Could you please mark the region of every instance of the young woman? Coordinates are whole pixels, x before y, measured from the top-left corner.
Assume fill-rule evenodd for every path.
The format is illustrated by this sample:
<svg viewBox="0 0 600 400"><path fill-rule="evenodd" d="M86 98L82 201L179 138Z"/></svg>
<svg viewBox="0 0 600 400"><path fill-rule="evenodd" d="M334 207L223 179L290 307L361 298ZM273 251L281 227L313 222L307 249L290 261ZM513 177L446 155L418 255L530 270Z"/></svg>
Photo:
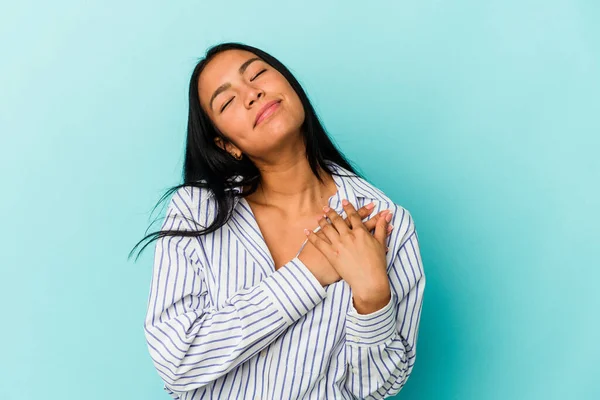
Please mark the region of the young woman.
<svg viewBox="0 0 600 400"><path fill-rule="evenodd" d="M175 399L381 399L399 393L413 369L425 282L415 224L409 212L357 174L329 139L302 87L286 67L266 52L240 43L226 43L211 48L193 71L189 91L189 113L183 184L173 187L165 196L173 194L161 230L143 238L157 239L153 274L144 328L150 355L168 393Z"/></svg>

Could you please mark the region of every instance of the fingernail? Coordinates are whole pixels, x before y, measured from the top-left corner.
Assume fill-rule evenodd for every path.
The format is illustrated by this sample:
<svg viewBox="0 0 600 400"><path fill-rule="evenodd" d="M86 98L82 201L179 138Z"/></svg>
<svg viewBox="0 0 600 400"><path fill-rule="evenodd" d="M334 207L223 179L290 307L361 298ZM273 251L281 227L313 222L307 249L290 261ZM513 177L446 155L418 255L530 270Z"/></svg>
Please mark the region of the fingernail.
<svg viewBox="0 0 600 400"><path fill-rule="evenodd" d="M372 202L368 204L364 207L367 208L369 210L373 209L374 207L374 203Z"/></svg>
<svg viewBox="0 0 600 400"><path fill-rule="evenodd" d="M307 237L310 233L310 231L309 230L305 228L304 231L305 235L307 235Z"/></svg>
<svg viewBox="0 0 600 400"><path fill-rule="evenodd" d="M331 209L327 206L324 206L323 209L323 211L327 212Z"/></svg>
<svg viewBox="0 0 600 400"><path fill-rule="evenodd" d="M387 230L390 231L393 229L393 225L391 224L389 224Z"/></svg>
<svg viewBox="0 0 600 400"><path fill-rule="evenodd" d="M385 218L387 222L390 222L392 218L392 214L390 211L386 216Z"/></svg>
<svg viewBox="0 0 600 400"><path fill-rule="evenodd" d="M343 205L345 206L349 204L349 202L345 199L343 199L342 202Z"/></svg>

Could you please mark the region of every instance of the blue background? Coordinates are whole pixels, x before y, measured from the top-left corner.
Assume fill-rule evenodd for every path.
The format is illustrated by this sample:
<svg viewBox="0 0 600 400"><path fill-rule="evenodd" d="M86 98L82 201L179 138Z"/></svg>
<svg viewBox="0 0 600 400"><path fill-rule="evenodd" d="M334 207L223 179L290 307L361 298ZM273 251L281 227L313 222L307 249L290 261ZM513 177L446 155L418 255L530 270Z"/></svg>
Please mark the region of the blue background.
<svg viewBox="0 0 600 400"><path fill-rule="evenodd" d="M0 358L0 399L167 399L148 354L142 329L151 274L152 251L146 251L136 264L126 256L152 220L163 215L149 213L166 187L179 183L187 118L187 85L194 63L214 43L233 40L257 46L279 58L300 79L332 137L367 178L415 216L428 283L422 314L417 361L413 373L398 399L600 399L599 247L600 7L598 1L373 1L221 2L63 1L4 3L0 15L0 144L2 247Z"/></svg>

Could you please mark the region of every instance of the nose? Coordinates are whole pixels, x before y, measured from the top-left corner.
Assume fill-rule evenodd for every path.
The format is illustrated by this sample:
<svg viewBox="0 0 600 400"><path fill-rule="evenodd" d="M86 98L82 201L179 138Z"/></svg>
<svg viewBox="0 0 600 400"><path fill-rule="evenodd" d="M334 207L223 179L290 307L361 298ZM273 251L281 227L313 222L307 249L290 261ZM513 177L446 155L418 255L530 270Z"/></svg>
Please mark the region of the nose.
<svg viewBox="0 0 600 400"><path fill-rule="evenodd" d="M249 92L247 99L247 107L250 107L262 97L264 97L264 92L260 89L256 88L252 88Z"/></svg>

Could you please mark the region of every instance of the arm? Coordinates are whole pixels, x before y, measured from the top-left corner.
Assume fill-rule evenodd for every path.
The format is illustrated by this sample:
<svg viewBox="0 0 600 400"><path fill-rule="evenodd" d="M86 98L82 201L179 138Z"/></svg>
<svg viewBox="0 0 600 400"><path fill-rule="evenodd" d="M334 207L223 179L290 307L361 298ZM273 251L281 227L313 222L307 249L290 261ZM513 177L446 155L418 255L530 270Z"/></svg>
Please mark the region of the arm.
<svg viewBox="0 0 600 400"><path fill-rule="evenodd" d="M348 356L349 375L346 381L346 388L358 398L381 399L398 394L412 372L416 355L416 348L425 281L425 277L422 265L417 233L412 219L408 211L398 208L394 214L402 220L393 222L395 226L407 226L405 235L400 235L401 239L388 268L388 273L391 289L391 298L387 305L377 311L367 314L359 314L352 303L347 314L346 331L346 348Z"/></svg>
<svg viewBox="0 0 600 400"><path fill-rule="evenodd" d="M216 310L211 302L206 283L203 264L191 257L199 243L196 237L168 236L158 239L156 246L152 282L148 302L148 308L144 325L147 343L153 363L168 389L177 392L187 391L202 387L219 378L257 354L284 332L286 328L313 308L326 297L326 292L315 277L299 259L295 258L256 285L239 291L230 297L222 308ZM180 189L170 202L165 222L162 229L191 230L193 202L186 189ZM201 209L209 206L203 201L199 215L207 214Z"/></svg>

